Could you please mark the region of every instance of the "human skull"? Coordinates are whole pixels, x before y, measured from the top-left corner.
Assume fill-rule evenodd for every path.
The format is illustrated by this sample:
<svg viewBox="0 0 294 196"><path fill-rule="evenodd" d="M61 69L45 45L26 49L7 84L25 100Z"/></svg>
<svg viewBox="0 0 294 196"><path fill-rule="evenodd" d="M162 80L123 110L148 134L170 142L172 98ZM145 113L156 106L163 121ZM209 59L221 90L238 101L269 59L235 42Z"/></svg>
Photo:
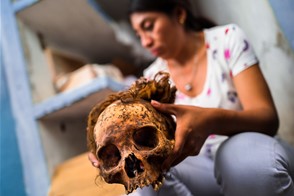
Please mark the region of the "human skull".
<svg viewBox="0 0 294 196"><path fill-rule="evenodd" d="M158 92L163 92L167 91L170 96L163 96L166 102L174 102L175 87L171 88L167 82L168 75L164 75L159 81L149 81L143 78L139 79L128 91L119 94L116 99L112 102L108 100L106 106L93 109L88 128L93 129L90 133L93 134L92 143L92 151L94 150L99 163L100 176L108 183L119 183L124 185L127 193L130 193L137 188L152 185L156 191L161 186L163 179L163 174L161 168L161 164L167 157L172 150L174 145L174 140L175 122L171 116L161 113L154 109L150 103L150 99L154 98L155 95L159 96ZM96 119L92 119L93 115L94 110ZM165 91L161 88L165 85Z"/></svg>

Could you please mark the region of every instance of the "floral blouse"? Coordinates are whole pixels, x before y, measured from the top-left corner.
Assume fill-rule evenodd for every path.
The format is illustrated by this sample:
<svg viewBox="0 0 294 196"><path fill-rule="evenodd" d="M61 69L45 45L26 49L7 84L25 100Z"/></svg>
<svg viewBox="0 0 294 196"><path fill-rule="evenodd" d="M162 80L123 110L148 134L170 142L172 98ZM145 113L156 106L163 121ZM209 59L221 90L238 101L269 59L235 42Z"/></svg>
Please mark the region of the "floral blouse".
<svg viewBox="0 0 294 196"><path fill-rule="evenodd" d="M207 51L207 75L203 90L200 94L195 97L190 97L186 95L178 90L176 94L176 104L194 105L196 106L210 108L220 108L234 110L242 110L242 106L239 99L232 78L247 68L259 62L258 61L252 47L249 43L247 38L243 31L236 24L228 24L230 25L219 26L204 30L205 40ZM213 158L219 146L228 136L210 135L203 146L200 153ZM144 76L148 78L153 78L158 71L168 71L167 63L162 58L157 58L144 72Z"/></svg>

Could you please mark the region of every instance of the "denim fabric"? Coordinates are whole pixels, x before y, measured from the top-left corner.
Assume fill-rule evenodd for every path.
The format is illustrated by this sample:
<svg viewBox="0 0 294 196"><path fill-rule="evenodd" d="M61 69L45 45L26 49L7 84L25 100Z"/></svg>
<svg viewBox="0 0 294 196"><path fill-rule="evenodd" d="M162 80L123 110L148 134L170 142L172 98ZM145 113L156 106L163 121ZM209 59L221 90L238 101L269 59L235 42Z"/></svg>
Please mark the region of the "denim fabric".
<svg viewBox="0 0 294 196"><path fill-rule="evenodd" d="M215 175L219 184L221 185L221 191L227 196L274 196L279 195L290 196L294 196L293 173L293 161L294 155L293 148L274 138L258 133L241 133L231 138L222 144L217 154L215 162Z"/></svg>

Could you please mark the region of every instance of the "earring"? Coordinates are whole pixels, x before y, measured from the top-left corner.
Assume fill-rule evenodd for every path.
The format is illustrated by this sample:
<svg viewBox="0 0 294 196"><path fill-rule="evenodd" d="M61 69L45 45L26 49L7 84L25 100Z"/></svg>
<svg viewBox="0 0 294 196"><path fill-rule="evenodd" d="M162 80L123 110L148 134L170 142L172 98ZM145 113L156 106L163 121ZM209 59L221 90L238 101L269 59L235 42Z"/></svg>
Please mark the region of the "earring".
<svg viewBox="0 0 294 196"><path fill-rule="evenodd" d="M179 22L182 26L184 24L185 20L185 18L184 17L180 17L179 20Z"/></svg>

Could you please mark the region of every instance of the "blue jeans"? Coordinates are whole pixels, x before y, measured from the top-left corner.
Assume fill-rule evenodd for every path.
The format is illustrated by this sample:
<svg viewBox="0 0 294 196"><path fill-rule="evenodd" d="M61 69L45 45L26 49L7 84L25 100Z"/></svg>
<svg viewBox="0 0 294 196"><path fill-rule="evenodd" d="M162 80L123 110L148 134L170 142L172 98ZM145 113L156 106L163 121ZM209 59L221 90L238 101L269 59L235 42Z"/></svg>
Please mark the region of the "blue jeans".
<svg viewBox="0 0 294 196"><path fill-rule="evenodd" d="M214 196L224 195L229 196L274 196L278 195L289 196L294 196L294 148L282 141L259 133L248 132L236 135L225 141L220 147L217 152L215 160L209 157L202 155L187 158L182 162L170 170L166 177L164 184L158 192L154 191L151 186L136 190L131 196Z"/></svg>

